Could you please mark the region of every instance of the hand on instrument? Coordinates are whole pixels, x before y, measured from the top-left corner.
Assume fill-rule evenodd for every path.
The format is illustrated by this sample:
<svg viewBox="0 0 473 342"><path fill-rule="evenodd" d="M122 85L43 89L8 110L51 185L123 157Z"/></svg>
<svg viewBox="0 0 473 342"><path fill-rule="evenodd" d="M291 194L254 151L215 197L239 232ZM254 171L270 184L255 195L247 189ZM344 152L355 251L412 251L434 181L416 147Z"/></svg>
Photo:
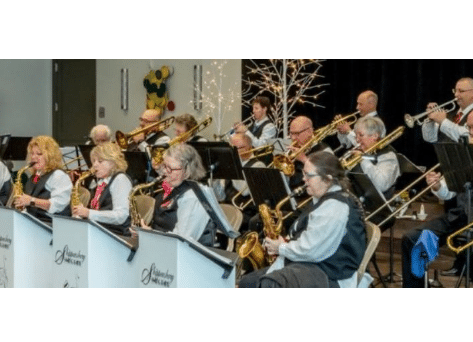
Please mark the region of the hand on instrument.
<svg viewBox="0 0 473 342"><path fill-rule="evenodd" d="M20 196L19 196L14 199L14 204L15 208L20 209L25 208L25 207L30 205L32 197L30 195L24 194Z"/></svg>
<svg viewBox="0 0 473 342"><path fill-rule="evenodd" d="M72 216L84 218L88 218L89 216L89 209L80 204L81 205L76 206L72 208Z"/></svg>
<svg viewBox="0 0 473 342"><path fill-rule="evenodd" d="M428 115L428 118L440 124L446 119L447 115L447 113L443 110L441 109L435 110L435 108L438 108L438 104L434 102L432 102L427 105L427 111L433 111L432 113Z"/></svg>
<svg viewBox="0 0 473 342"><path fill-rule="evenodd" d="M145 223L144 219L141 219L141 228L148 230L152 230L152 228Z"/></svg>
<svg viewBox="0 0 473 342"><path fill-rule="evenodd" d="M277 240L273 240L269 238L265 238L263 244L264 242L264 247L265 247L269 255L278 255L279 253L279 246L283 243L285 243L285 241L283 237L279 236Z"/></svg>
<svg viewBox="0 0 473 342"><path fill-rule="evenodd" d="M248 130L247 126L243 124L240 121L239 123L235 123L233 127L234 127L235 133L244 133Z"/></svg>
<svg viewBox="0 0 473 342"><path fill-rule="evenodd" d="M138 134L132 137L133 142L137 144L138 144L143 141L145 140L145 134L143 133L139 133L141 134Z"/></svg>
<svg viewBox="0 0 473 342"><path fill-rule="evenodd" d="M438 191L440 188L440 183L441 173L431 172L426 175L426 181L429 186L435 183L437 183L432 188L433 191Z"/></svg>
<svg viewBox="0 0 473 342"><path fill-rule="evenodd" d="M308 158L304 153L300 153L295 159L296 160L301 161L299 162L305 163L306 160L308 160ZM286 148L293 153L297 153L300 149L300 147L297 147L293 145L291 145Z"/></svg>
<svg viewBox="0 0 473 342"><path fill-rule="evenodd" d="M347 122L344 121L339 124L338 123L337 129L340 134L347 134L351 131L351 127L350 126ZM335 121L342 119L343 116L339 114L340 115L336 115L334 118Z"/></svg>

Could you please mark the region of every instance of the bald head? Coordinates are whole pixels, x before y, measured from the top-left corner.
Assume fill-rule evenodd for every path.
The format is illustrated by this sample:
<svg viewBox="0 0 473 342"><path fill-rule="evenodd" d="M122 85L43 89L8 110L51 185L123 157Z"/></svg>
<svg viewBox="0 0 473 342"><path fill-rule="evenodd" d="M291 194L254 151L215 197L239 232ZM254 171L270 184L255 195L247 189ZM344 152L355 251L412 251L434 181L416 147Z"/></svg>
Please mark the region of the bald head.
<svg viewBox="0 0 473 342"><path fill-rule="evenodd" d="M89 135L95 145L100 145L104 143L109 142L111 139L111 131L109 127L105 125L100 124L93 127Z"/></svg>
<svg viewBox="0 0 473 342"><path fill-rule="evenodd" d="M148 109L143 112L140 118L140 126L144 127L155 122L159 121L162 112L160 110L154 109Z"/></svg>
<svg viewBox="0 0 473 342"><path fill-rule="evenodd" d="M311 138L313 133L313 125L312 120L305 116L298 116L291 122L290 127L290 134L292 141L296 142L300 147Z"/></svg>
<svg viewBox="0 0 473 342"><path fill-rule="evenodd" d="M368 90L363 92L358 96L357 101L357 110L361 112L360 113L361 116L365 116L370 113L376 111L377 106L378 102L378 98L377 94L370 90Z"/></svg>
<svg viewBox="0 0 473 342"><path fill-rule="evenodd" d="M231 145L237 148L239 154L241 159L244 160L251 158L251 154L247 152L252 149L252 142L251 138L247 135L243 133L235 133L235 134L231 136L230 141Z"/></svg>

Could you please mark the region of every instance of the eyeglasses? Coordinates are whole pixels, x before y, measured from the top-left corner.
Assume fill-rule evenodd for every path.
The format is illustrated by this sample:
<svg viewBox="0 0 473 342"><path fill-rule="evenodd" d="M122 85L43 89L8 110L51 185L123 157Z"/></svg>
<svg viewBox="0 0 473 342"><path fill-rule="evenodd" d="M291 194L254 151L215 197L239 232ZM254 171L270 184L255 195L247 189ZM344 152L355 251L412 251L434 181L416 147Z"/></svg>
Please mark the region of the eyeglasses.
<svg viewBox="0 0 473 342"><path fill-rule="evenodd" d="M319 174L315 173L308 173L304 171L302 171L304 177L308 179L318 177L316 176L320 176Z"/></svg>
<svg viewBox="0 0 473 342"><path fill-rule="evenodd" d="M173 173L171 172L181 170L184 168L171 168L169 165L165 164L164 163L164 168L167 173Z"/></svg>
<svg viewBox="0 0 473 342"><path fill-rule="evenodd" d="M458 93L457 92L461 94L465 92L467 92L473 90L473 89L461 90L463 89L452 89L452 93L454 94Z"/></svg>
<svg viewBox="0 0 473 342"><path fill-rule="evenodd" d="M305 131L309 129L309 127L306 128L298 132L290 132L291 137L293 134L294 136L299 135Z"/></svg>

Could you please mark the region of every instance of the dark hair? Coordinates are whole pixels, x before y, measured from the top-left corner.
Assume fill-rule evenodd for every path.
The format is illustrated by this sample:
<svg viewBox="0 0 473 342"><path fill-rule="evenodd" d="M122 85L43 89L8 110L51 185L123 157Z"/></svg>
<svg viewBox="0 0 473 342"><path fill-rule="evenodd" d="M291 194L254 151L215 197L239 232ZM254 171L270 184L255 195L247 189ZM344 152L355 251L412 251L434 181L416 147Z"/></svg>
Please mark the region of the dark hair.
<svg viewBox="0 0 473 342"><path fill-rule="evenodd" d="M253 100L252 105L259 104L261 107L266 108L267 108L267 114L269 114L271 109L271 104L269 98L264 96L258 96Z"/></svg>
<svg viewBox="0 0 473 342"><path fill-rule="evenodd" d="M185 126L186 131L188 131L198 125L197 121L196 120L191 114L186 113L176 117L175 122L177 124L181 124Z"/></svg>
<svg viewBox="0 0 473 342"><path fill-rule="evenodd" d="M351 189L350 181L346 176L345 171L342 167L337 157L330 153L321 151L313 153L308 156L309 162L315 166L318 173L324 181L328 182L332 181L333 183L341 186L344 191L350 191Z"/></svg>

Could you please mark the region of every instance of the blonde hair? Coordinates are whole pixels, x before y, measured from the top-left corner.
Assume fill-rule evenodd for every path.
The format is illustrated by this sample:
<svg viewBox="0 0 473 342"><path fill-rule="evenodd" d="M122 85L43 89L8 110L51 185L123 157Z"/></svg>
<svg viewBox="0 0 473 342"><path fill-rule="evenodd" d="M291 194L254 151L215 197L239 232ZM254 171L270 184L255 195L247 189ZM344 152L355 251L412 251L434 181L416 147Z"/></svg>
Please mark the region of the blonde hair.
<svg viewBox="0 0 473 342"><path fill-rule="evenodd" d="M49 172L53 170L63 168L63 164L62 155L58 144L52 137L48 136L38 136L33 138L32 138L28 145L27 150L27 162L30 163L31 161L31 156L33 147L37 147L40 151L45 157L45 173Z"/></svg>
<svg viewBox="0 0 473 342"><path fill-rule="evenodd" d="M93 148L90 155L91 159L95 159L104 160L110 161L114 163L114 166L112 170L112 175L120 172L124 172L128 169L128 164L124 157L124 155L119 147L116 143L112 142L108 142L97 146Z"/></svg>

